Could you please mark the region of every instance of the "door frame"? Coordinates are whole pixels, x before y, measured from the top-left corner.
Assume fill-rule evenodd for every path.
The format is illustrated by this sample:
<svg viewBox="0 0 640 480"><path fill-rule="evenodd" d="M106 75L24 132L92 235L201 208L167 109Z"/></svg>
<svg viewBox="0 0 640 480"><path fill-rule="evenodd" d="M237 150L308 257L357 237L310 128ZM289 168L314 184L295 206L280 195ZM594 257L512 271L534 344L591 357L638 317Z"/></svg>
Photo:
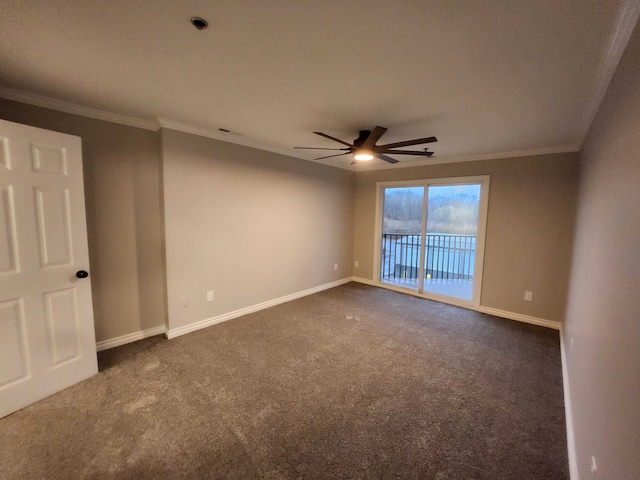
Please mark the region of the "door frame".
<svg viewBox="0 0 640 480"><path fill-rule="evenodd" d="M453 177L396 181L376 182L376 194L373 271L374 275L373 282L376 286L453 305L476 310L480 307L481 301L486 231L490 179L489 175ZM382 213L384 197L383 193L385 188L394 187L425 187L425 194L423 202L423 214L422 235L420 241L420 260L422 272L426 223L426 209L424 204L428 202L428 187L444 185L463 185L464 184L481 184L481 192L479 201L478 224L474 270L474 277L471 301L407 288L385 283L380 280L382 231Z"/></svg>

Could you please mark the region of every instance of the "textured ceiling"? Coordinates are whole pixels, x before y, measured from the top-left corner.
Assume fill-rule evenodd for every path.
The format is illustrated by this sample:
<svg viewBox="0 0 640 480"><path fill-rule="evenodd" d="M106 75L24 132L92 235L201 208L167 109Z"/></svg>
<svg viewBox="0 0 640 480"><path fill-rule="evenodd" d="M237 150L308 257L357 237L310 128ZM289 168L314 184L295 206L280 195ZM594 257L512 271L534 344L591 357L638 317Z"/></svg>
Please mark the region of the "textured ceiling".
<svg viewBox="0 0 640 480"><path fill-rule="evenodd" d="M430 145L436 160L502 155L506 152L578 150L624 45L616 44L629 2L581 0L433 0L347 0L323 2L299 0L168 1L120 0L88 1L36 0L0 0L0 85L5 93L17 90L83 106L152 121L162 118L170 125L311 160L316 152L293 150L292 146L341 147L312 133L318 130L351 142L360 130L380 125L389 129L380 144L433 135L440 141ZM188 20L196 14L211 22L207 30L197 31ZM415 157L397 157L405 165L429 162ZM324 162L341 167L349 163L345 157ZM223 135L218 128L230 129L233 133ZM372 166L387 167L377 159Z"/></svg>

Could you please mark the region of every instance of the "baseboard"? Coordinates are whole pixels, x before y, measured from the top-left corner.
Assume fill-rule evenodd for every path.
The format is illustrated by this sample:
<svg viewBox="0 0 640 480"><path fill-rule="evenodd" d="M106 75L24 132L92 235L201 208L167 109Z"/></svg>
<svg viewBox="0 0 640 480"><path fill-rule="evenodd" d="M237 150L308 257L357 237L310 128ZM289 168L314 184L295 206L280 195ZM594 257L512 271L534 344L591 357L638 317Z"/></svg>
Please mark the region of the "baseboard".
<svg viewBox="0 0 640 480"><path fill-rule="evenodd" d="M476 311L499 317L517 321L559 330L561 329L561 323L559 322L535 317L488 307L481 306L477 308L469 308ZM365 278L354 276L352 280L359 283L405 293L402 289L389 287ZM423 296L416 293L415 295L424 298ZM469 307L462 306L462 308L467 308Z"/></svg>
<svg viewBox="0 0 640 480"><path fill-rule="evenodd" d="M166 330L164 325L162 326L156 327L136 332L111 339L99 342L96 345L97 352L113 348L133 342L153 336L164 334Z"/></svg>
<svg viewBox="0 0 640 480"><path fill-rule="evenodd" d="M310 295L351 282L353 277L348 277L343 279L322 285L281 297L244 308L214 317L196 322L186 326L170 329L166 332L167 338L171 339L192 332L226 321L275 306L284 303Z"/></svg>
<svg viewBox="0 0 640 480"><path fill-rule="evenodd" d="M372 286L376 286L376 287L380 286L380 285L373 281L365 278L354 276L352 278L352 281Z"/></svg>
<svg viewBox="0 0 640 480"><path fill-rule="evenodd" d="M359 277L352 277L353 281L364 284L408 295L423 299L427 298L429 300L438 302L466 309L475 310L471 302L455 299L448 299L447 297L440 295L430 295L428 298L424 295L415 290L405 287L382 283Z"/></svg>
<svg viewBox="0 0 640 480"><path fill-rule="evenodd" d="M570 395L569 380L567 362L566 352L564 344L564 332L562 327L560 330L560 343L563 384L565 411L567 437L568 457L569 464L570 480L579 480L579 476L577 462L577 457L575 447L575 442L572 411L572 405Z"/></svg>
<svg viewBox="0 0 640 480"><path fill-rule="evenodd" d="M562 324L559 322L511 312L489 307L479 306L477 311L491 315L521 322L545 327L557 330L560 330Z"/></svg>

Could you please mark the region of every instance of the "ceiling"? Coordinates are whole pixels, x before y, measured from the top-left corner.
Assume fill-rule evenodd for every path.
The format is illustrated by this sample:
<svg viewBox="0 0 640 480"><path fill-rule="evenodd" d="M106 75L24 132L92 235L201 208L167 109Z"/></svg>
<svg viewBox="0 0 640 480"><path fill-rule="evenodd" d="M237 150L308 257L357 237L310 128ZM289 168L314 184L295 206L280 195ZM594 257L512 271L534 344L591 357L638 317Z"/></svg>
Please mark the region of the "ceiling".
<svg viewBox="0 0 640 480"><path fill-rule="evenodd" d="M389 129L379 144L434 135L439 141L428 146L436 152L432 160L398 156L400 166L579 149L638 16L629 15L631 0L431 0L339 0L324 2L301 0L199 0L155 2L140 0L0 0L0 96L50 105L62 109L85 109L88 114L153 128L162 125L307 159L315 158L317 152L294 150L293 146L332 147L342 146L312 133L317 130L351 142L361 130L380 125ZM347 168L385 168L390 165L376 159L367 166L349 167L350 160L344 157L321 162ZM209 21L209 28L198 32L190 23L191 16L201 16Z"/></svg>

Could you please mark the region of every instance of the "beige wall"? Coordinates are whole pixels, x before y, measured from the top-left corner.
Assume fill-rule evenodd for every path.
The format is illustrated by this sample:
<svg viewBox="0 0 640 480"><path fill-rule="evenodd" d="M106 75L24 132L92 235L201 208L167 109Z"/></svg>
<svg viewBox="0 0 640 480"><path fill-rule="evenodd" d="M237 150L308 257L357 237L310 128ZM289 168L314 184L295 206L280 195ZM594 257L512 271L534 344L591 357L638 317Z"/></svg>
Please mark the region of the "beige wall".
<svg viewBox="0 0 640 480"><path fill-rule="evenodd" d="M7 120L74 135L82 138L87 223L96 335L98 342L163 325L165 319L161 235L158 133L0 99L0 118Z"/></svg>
<svg viewBox="0 0 640 480"><path fill-rule="evenodd" d="M264 151L170 130L162 129L162 143L169 327L174 329L351 276L353 235L354 191L354 173ZM206 303L206 290L215 290L215 301ZM188 307L182 307L182 296L188 297ZM334 263L339 263L339 269L334 272Z"/></svg>
<svg viewBox="0 0 640 480"><path fill-rule="evenodd" d="M597 478L629 480L640 478L640 266L640 28L635 32L588 135L582 155L578 216L568 310L564 336L577 457L577 466L582 479L593 478L590 470L591 456L596 456L598 468Z"/></svg>
<svg viewBox="0 0 640 480"><path fill-rule="evenodd" d="M362 172L357 174L354 259L359 262L359 268L354 268L354 276L373 280L374 241L376 182L484 175L490 175L490 183L487 228L481 305L547 320L560 321L564 319L577 191L577 153L526 157ZM534 300L528 303L522 298L526 289L534 292Z"/></svg>

